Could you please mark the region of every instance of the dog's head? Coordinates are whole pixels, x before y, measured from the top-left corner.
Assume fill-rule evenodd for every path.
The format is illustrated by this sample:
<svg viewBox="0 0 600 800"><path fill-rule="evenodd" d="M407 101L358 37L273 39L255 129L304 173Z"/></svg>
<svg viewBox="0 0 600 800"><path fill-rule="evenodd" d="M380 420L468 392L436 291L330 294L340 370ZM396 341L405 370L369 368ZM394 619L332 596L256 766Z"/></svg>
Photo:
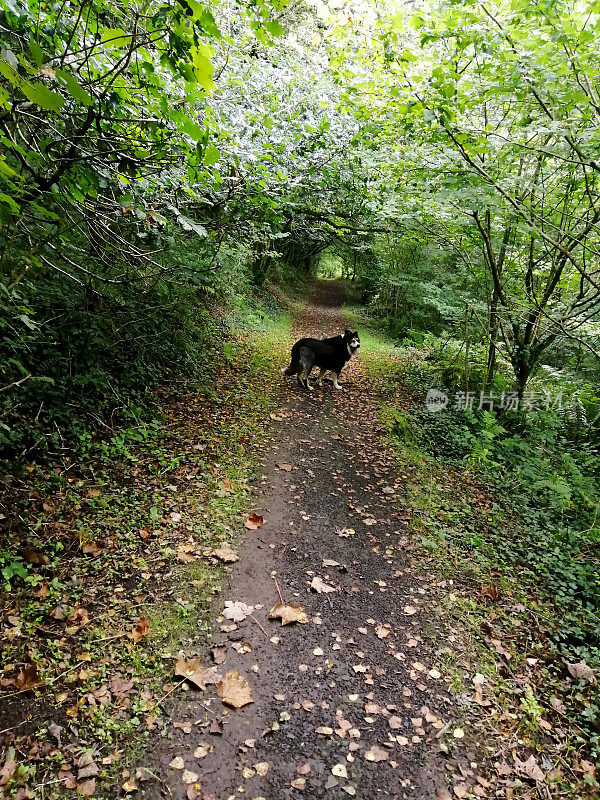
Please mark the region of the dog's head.
<svg viewBox="0 0 600 800"><path fill-rule="evenodd" d="M352 355L357 352L360 347L360 341L358 331L353 331L346 329L342 337L345 344Z"/></svg>

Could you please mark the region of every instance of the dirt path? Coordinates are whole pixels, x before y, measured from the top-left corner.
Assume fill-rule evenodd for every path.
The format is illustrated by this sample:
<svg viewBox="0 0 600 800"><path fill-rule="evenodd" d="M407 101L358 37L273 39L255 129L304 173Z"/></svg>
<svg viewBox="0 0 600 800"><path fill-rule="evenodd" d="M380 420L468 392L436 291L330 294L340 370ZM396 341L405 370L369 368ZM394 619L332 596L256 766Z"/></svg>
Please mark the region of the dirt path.
<svg viewBox="0 0 600 800"><path fill-rule="evenodd" d="M263 498L256 512L264 515L264 527L241 534L237 543L240 560L231 567L222 601L240 601L254 607L254 613L231 630L231 620L218 618L213 642L228 654L218 671L238 670L250 685L254 703L223 715L223 706L211 690L177 707L167 739L159 749L161 784L146 788L146 796L217 798L242 797L281 800L285 798L436 798L446 783L440 745L456 727L442 676L434 667L435 633L425 636L424 629L430 621L436 578L416 571L406 550L409 518L402 504L403 484L378 430L377 415L359 358L342 373L343 390L337 391L329 384L309 395L290 380L272 428L273 438L258 486ZM304 311L294 330L297 335L339 333L345 326L338 292L325 288L321 297ZM301 603L308 616L308 624L284 626L267 619L267 612L278 601L275 574L285 602ZM335 591L318 593L309 587L316 576Z"/></svg>

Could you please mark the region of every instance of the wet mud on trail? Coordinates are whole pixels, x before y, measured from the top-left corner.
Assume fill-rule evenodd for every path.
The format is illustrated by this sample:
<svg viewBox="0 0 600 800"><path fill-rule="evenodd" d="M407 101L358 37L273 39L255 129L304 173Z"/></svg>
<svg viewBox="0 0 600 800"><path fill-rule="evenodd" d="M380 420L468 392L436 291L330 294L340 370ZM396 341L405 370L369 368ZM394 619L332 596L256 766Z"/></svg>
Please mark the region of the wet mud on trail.
<svg viewBox="0 0 600 800"><path fill-rule="evenodd" d="M309 394L287 378L280 408L275 414L262 472L255 481L260 499L255 510L265 518L263 527L240 533L236 542L240 560L229 568L219 608L227 601L253 606L251 615L237 622L219 616L215 622L214 645L220 674L236 669L249 685L253 703L226 712L212 685L203 693L190 692L175 707L171 722L154 753L160 783L145 784L145 797L290 800L305 798L446 798L449 779L442 742L454 734L456 710L435 663L435 654L444 644L431 632L437 588L435 575L414 565L409 551L410 509L404 508L402 477L380 431L376 406L358 356L347 365L340 378L343 389L335 390L329 381ZM315 300L299 315L293 334L324 336L341 332L347 325L341 307L343 298L336 284L324 284ZM284 602L300 604L307 614L307 623L285 625L267 618L268 611L280 601L279 591ZM463 757L462 774L476 766L474 753Z"/></svg>

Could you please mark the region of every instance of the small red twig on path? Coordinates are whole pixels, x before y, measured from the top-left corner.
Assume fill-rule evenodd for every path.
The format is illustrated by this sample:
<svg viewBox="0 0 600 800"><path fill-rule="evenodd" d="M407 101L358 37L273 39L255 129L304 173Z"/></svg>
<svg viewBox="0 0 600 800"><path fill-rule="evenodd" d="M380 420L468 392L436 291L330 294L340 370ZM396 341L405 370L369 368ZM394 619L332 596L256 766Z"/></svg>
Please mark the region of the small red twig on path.
<svg viewBox="0 0 600 800"><path fill-rule="evenodd" d="M284 605L284 601L282 595L276 576L273 576L273 577L277 590L280 600L281 604Z"/></svg>

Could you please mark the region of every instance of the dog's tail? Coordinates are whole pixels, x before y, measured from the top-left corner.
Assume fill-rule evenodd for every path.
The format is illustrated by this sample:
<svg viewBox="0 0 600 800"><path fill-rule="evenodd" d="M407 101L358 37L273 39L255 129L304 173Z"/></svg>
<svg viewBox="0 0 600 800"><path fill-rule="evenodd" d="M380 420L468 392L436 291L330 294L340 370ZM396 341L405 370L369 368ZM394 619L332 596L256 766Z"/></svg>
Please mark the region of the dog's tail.
<svg viewBox="0 0 600 800"><path fill-rule="evenodd" d="M280 369L283 376L291 376L298 373L300 369L300 364L296 362L292 361L288 367Z"/></svg>

